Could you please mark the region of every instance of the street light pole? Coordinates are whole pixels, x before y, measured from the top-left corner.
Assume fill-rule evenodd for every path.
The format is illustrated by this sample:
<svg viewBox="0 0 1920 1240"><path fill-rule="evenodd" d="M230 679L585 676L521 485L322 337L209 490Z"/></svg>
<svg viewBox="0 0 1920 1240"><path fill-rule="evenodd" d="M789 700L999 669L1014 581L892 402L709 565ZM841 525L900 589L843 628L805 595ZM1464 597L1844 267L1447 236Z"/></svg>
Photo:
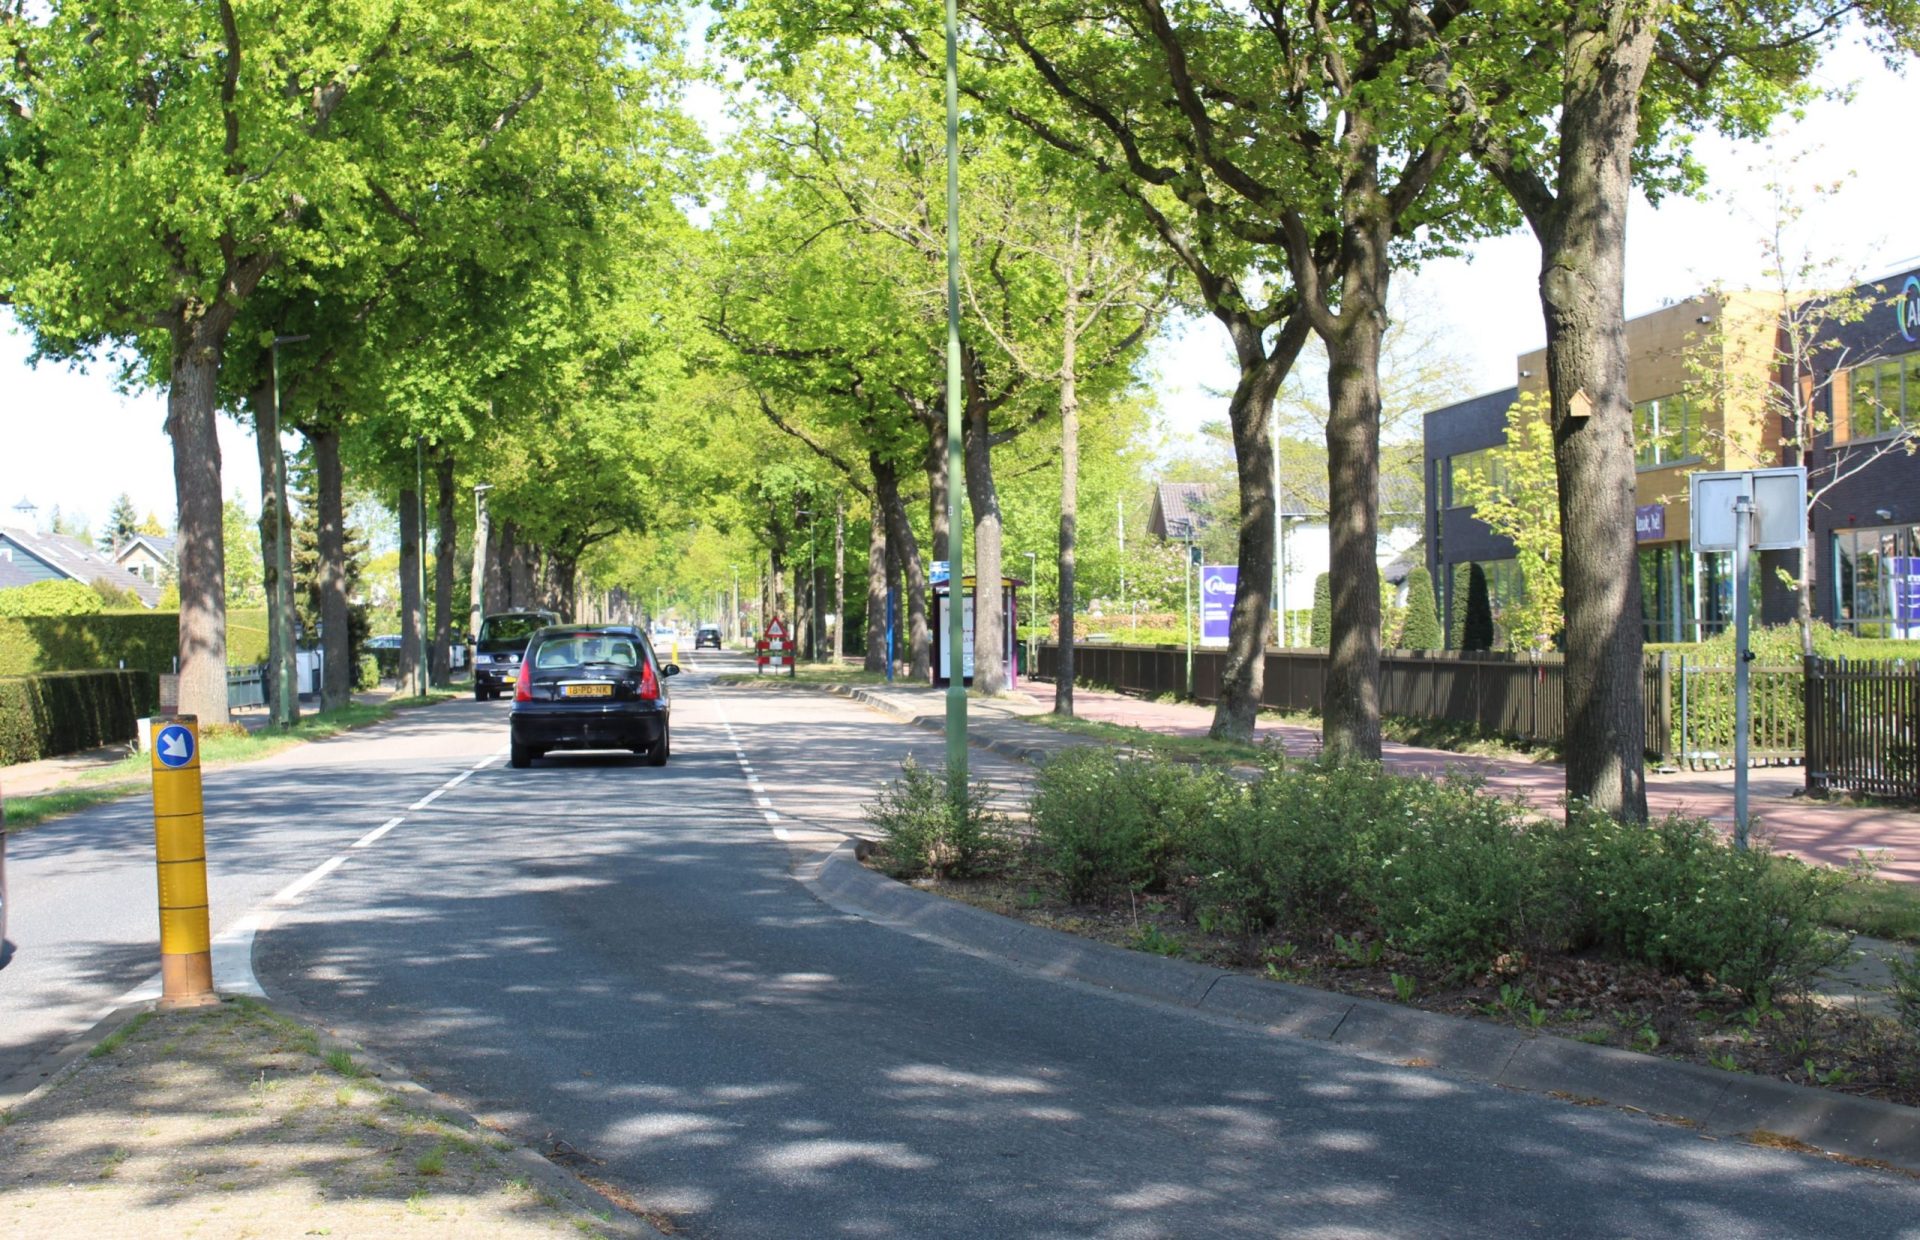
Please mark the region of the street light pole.
<svg viewBox="0 0 1920 1240"><path fill-rule="evenodd" d="M1183 588L1185 595L1186 665L1185 682L1186 696L1192 698L1194 686L1193 668L1194 646L1193 603L1194 549L1192 520L1186 522L1186 552L1183 567Z"/></svg>
<svg viewBox="0 0 1920 1240"><path fill-rule="evenodd" d="M263 495L260 522L269 623L268 674L273 723L289 727L300 718L295 667L294 606L285 462L279 439L280 429L277 354L280 344L306 341L309 335L274 335L269 345L271 408L257 411L257 450L262 472Z"/></svg>
<svg viewBox="0 0 1920 1240"><path fill-rule="evenodd" d="M1030 606L1037 618L1038 613L1037 602L1038 598L1037 581L1037 553L1029 551L1023 554L1030 560L1029 586L1031 597ZM1035 648L1034 621L1029 619L1029 629L1026 674L1030 676L1034 674L1035 666Z"/></svg>
<svg viewBox="0 0 1920 1240"><path fill-rule="evenodd" d="M946 0L944 20L945 41L947 316L947 476L949 480L949 620L947 641L949 682L946 703L948 790L958 806L966 795L968 758L967 747L967 703L964 679L964 579L962 550L964 543L962 500L964 478L959 283L960 257L958 147L957 0Z"/></svg>

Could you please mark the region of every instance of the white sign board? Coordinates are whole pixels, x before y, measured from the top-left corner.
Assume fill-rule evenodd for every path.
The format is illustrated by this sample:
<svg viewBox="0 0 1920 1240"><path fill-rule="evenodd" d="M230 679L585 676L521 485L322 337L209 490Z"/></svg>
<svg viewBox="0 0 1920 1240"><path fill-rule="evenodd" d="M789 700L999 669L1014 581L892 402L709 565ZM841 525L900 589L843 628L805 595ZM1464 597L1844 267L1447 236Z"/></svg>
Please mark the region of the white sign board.
<svg viewBox="0 0 1920 1240"><path fill-rule="evenodd" d="M967 594L964 599L963 612L963 679L971 679L975 673L975 601L972 594ZM950 595L941 595L938 600L937 611L937 623L944 651L944 664L941 670L947 678L951 680L952 654L948 640L950 617Z"/></svg>
<svg viewBox="0 0 1920 1240"><path fill-rule="evenodd" d="M1753 551L1803 548L1806 535L1806 473L1802 466L1735 471L1697 472L1690 476L1690 534L1693 552L1734 550L1736 546L1735 503L1743 497L1752 501L1752 520L1748 545Z"/></svg>

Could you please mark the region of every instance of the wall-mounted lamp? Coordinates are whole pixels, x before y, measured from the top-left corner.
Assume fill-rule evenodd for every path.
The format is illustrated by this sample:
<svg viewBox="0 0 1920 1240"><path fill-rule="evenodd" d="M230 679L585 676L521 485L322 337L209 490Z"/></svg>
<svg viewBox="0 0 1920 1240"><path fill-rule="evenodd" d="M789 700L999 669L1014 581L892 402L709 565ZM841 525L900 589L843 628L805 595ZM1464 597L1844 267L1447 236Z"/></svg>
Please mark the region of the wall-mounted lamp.
<svg viewBox="0 0 1920 1240"><path fill-rule="evenodd" d="M1523 369L1518 372L1520 378L1528 378L1532 377L1534 372Z"/></svg>
<svg viewBox="0 0 1920 1240"><path fill-rule="evenodd" d="M1880 520L1884 522L1888 522L1892 521L1894 513L1890 510L1885 508L1877 508L1874 515Z"/></svg>
<svg viewBox="0 0 1920 1240"><path fill-rule="evenodd" d="M1712 321L1711 316L1705 315L1701 315L1696 318L1696 323L1703 325L1710 324Z"/></svg>

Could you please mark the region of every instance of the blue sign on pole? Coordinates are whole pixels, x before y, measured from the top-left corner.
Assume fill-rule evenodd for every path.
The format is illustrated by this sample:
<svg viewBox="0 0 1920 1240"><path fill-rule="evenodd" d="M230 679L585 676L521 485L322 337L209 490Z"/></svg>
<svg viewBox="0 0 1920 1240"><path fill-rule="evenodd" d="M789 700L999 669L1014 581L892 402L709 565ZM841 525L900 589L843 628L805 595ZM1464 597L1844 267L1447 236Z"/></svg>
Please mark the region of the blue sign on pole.
<svg viewBox="0 0 1920 1240"><path fill-rule="evenodd" d="M1230 617L1237 586L1238 565L1212 566L1203 565L1200 570L1201 645L1225 647L1228 641Z"/></svg>
<svg viewBox="0 0 1920 1240"><path fill-rule="evenodd" d="M154 739L155 752L162 764L170 768L184 767L192 761L194 754L193 734L189 729L177 724L170 724L160 730Z"/></svg>
<svg viewBox="0 0 1920 1240"><path fill-rule="evenodd" d="M1893 595L1891 608L1894 625L1893 637L1907 639L1920 637L1920 557L1888 557L1888 574Z"/></svg>

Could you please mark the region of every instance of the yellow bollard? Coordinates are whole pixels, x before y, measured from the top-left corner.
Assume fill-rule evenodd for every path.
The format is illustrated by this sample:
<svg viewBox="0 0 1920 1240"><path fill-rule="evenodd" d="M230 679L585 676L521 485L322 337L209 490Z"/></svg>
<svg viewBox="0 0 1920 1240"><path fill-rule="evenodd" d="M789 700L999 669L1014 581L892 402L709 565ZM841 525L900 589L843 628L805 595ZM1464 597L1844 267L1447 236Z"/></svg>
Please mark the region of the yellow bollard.
<svg viewBox="0 0 1920 1240"><path fill-rule="evenodd" d="M151 761L157 856L162 976L161 1008L196 1007L220 1002L213 988L202 790L197 718L189 715L155 717L151 722Z"/></svg>

